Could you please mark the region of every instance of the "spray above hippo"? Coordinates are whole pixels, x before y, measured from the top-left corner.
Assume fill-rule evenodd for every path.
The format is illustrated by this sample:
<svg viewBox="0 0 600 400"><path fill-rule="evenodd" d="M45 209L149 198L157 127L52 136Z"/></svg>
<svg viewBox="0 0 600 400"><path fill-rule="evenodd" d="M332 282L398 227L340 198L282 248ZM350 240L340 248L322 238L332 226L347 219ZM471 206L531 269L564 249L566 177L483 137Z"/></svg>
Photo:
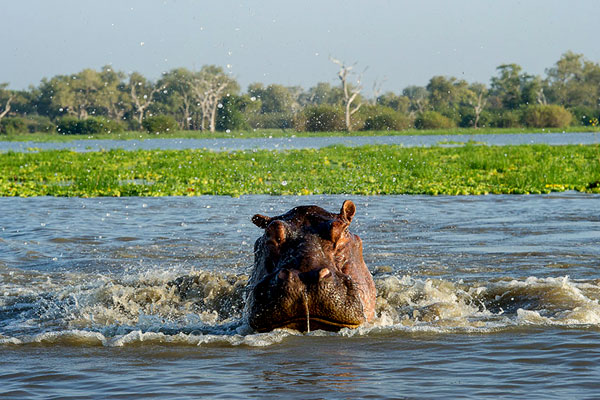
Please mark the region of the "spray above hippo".
<svg viewBox="0 0 600 400"><path fill-rule="evenodd" d="M252 222L264 230L264 234L256 240L254 250L254 266L249 284L246 306L246 313L250 326L261 333L278 328L290 328L302 331L321 329L335 331L345 327L354 328L374 318L376 291L373 279L363 260L361 239L347 230L356 212L353 201L345 200L339 214L329 212L317 206L298 206L280 216L270 217L258 214L253 216Z"/></svg>

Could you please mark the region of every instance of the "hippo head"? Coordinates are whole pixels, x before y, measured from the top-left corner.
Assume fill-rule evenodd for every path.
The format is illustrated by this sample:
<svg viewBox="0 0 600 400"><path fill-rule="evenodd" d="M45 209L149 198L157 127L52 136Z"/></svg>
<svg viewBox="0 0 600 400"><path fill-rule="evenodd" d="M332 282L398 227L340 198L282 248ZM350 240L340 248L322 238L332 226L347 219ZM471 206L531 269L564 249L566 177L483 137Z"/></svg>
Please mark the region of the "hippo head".
<svg viewBox="0 0 600 400"><path fill-rule="evenodd" d="M344 327L353 328L373 319L376 293L372 277L363 260L361 238L347 231L356 211L354 203L348 200L343 203L339 214L331 213L317 206L299 206L280 216L270 217L257 214L252 219L253 223L264 230L264 234L255 243L255 263L249 283L246 311L249 323L255 330L262 332L284 327L305 331L313 329L338 330Z"/></svg>

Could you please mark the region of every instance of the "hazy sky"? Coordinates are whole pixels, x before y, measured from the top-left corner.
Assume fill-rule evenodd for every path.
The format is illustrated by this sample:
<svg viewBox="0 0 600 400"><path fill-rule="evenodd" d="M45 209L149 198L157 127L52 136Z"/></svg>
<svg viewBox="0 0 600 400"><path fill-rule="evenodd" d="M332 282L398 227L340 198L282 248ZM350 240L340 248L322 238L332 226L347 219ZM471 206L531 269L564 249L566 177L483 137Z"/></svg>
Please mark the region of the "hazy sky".
<svg viewBox="0 0 600 400"><path fill-rule="evenodd" d="M107 64L126 72L137 71L154 80L163 72L179 66L197 70L206 63L224 66L238 80L244 90L250 82L277 83L309 87L320 81L337 83L337 68L329 59L329 55L356 64L356 70L363 73L366 94L370 95L373 81L382 81L385 89L397 92L410 84L425 85L433 75L448 75L488 84L498 65L513 62L521 65L527 73L543 75L567 49L583 54L590 60L600 62L598 23L600 0L418 0L408 1L376 0L312 1L258 0L254 1L134 0L105 0L96 2L80 0L21 0L4 1L0 10L1 31L0 82L9 82L12 89L23 89L38 84L43 77L74 73L86 68L98 68Z"/></svg>

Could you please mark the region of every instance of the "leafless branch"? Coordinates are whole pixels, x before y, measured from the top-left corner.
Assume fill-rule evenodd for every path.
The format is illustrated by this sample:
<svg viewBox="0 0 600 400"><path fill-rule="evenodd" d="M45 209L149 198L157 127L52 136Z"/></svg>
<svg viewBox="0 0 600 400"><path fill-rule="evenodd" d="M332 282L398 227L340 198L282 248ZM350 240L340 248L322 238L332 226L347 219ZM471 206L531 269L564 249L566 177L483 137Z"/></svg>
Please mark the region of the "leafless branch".
<svg viewBox="0 0 600 400"><path fill-rule="evenodd" d="M14 98L15 97L11 94L8 98L3 111L1 112L0 113L0 120L7 115L11 108L10 104L11 102Z"/></svg>
<svg viewBox="0 0 600 400"><path fill-rule="evenodd" d="M344 99L343 97L345 112L345 125L348 132L352 131L351 118L349 118L361 108L362 102L353 107L352 104L356 99L362 90L361 79L362 81L362 73L357 79L357 85L353 88L348 82L349 75L356 64L349 66L337 59L330 57L331 61L339 66L338 77L341 81Z"/></svg>

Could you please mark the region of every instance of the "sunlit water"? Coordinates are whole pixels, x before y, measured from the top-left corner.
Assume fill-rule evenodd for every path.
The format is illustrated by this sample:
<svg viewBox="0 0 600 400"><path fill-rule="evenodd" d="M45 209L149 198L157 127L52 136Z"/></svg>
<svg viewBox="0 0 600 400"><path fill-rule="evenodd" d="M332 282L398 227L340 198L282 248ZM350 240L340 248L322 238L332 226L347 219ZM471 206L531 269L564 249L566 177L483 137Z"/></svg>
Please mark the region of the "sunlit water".
<svg viewBox="0 0 600 400"><path fill-rule="evenodd" d="M392 144L406 147L425 146L456 146L468 143L495 145L545 144L556 145L581 144L600 144L600 134L596 132L573 132L571 133L501 134L458 135L419 135L409 136L305 137L270 138L228 139L179 139L157 138L150 140L78 140L67 142L12 142L0 141L0 151L13 151L22 152L55 149L70 149L82 152L116 149L133 150L142 149L146 150L161 149L207 149L215 151L225 151L258 149L279 150L311 148L320 148L333 145L356 146L383 144L387 145Z"/></svg>
<svg viewBox="0 0 600 400"><path fill-rule="evenodd" d="M179 397L262 398L266 397L321 398L598 398L600 394L600 195L565 193L540 196L434 197L416 196L349 197L357 204L357 215L351 226L364 240L365 260L374 274L378 290L377 319L372 325L336 333L317 331L304 334L286 329L257 335L243 322L243 291L252 261L252 244L261 231L249 222L253 213L280 214L296 205L314 203L336 212L346 196L271 197L267 196L174 198L117 198L95 199L55 198L0 198L0 398L80 398Z"/></svg>

